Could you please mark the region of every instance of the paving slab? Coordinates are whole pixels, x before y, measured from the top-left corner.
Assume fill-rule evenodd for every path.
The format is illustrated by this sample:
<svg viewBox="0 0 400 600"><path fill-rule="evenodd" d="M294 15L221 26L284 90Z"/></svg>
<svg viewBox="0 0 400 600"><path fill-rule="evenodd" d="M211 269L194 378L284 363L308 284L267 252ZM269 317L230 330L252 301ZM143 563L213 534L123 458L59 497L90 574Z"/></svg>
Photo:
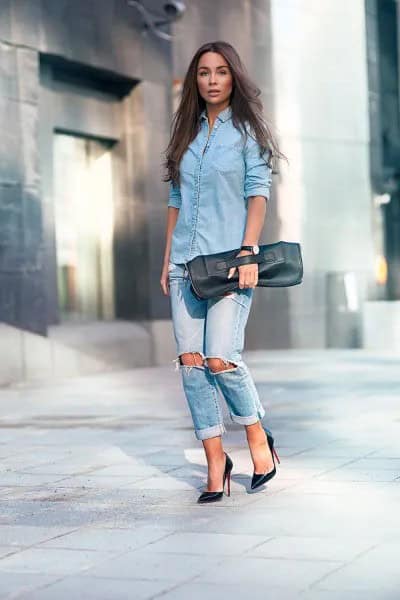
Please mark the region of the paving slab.
<svg viewBox="0 0 400 600"><path fill-rule="evenodd" d="M29 548L2 558L0 562L0 579L3 572L11 572L23 574L28 573L45 573L53 575L62 575L86 570L98 563L102 563L109 557L113 556L113 551L97 551L50 548L46 548L36 547L34 548Z"/></svg>
<svg viewBox="0 0 400 600"><path fill-rule="evenodd" d="M147 600L161 593L172 585L169 581L155 581L106 579L102 578L73 576L69 576L53 583L42 587L34 592L30 592L17 597L23 600L108 600L125 600L129 599L140 600Z"/></svg>
<svg viewBox="0 0 400 600"><path fill-rule="evenodd" d="M36 590L40 590L45 586L59 580L59 576L54 575L31 573L24 573L22 578L20 573L1 572L0 583L0 598L18 598L22 597L27 598L32 598Z"/></svg>
<svg viewBox="0 0 400 600"><path fill-rule="evenodd" d="M333 571L344 564L338 561L321 561L307 560L254 558L246 556L224 560L223 564L215 565L201 574L201 581L218 585L228 581L232 584L248 583L253 584L256 580L258 585L267 588L270 595L272 589L277 596L280 587L285 591L299 592ZM193 581L199 580L199 576Z"/></svg>
<svg viewBox="0 0 400 600"><path fill-rule="evenodd" d="M144 547L148 544L152 543L152 549L155 545L154 542L168 538L174 533L172 530L162 530L146 526L142 527L138 526L134 528L128 529L115 528L109 529L96 526L82 528L40 544L40 548L58 548L82 550L98 550L122 552L139 548Z"/></svg>

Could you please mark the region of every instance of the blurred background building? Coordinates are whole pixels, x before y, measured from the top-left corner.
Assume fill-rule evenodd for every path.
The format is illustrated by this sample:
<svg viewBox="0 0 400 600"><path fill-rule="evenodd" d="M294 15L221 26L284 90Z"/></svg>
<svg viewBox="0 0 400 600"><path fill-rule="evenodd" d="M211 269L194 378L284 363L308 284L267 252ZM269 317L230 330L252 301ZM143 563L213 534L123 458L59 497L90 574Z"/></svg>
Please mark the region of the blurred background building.
<svg viewBox="0 0 400 600"><path fill-rule="evenodd" d="M400 136L399 113L399 6L395 0L353 0L347 3L329 0L189 0L174 3L154 0L2 0L0 7L0 315L0 382L169 363L175 355L169 304L159 285L165 240L167 185L162 182L162 164L182 80L194 51L204 42L220 39L233 43L262 92L266 115L272 123L289 164L282 163L275 177L261 244L285 239L302 243L305 282L293 288L257 290L248 326L245 349L280 348L375 347L400 350Z"/></svg>

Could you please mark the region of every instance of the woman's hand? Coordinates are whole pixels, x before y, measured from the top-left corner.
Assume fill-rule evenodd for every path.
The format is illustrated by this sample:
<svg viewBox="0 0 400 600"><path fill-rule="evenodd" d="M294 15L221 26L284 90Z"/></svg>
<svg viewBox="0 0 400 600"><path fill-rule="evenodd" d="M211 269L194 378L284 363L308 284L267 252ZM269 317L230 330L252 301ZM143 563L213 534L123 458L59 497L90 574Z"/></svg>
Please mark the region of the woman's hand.
<svg viewBox="0 0 400 600"><path fill-rule="evenodd" d="M160 282L164 295L169 295L169 285L168 266L168 262L163 264L162 272L161 275Z"/></svg>
<svg viewBox="0 0 400 600"><path fill-rule="evenodd" d="M257 286L258 280L258 263L254 263L250 264L242 265L230 268L228 275L228 278L231 278L234 274L236 268L238 268L239 274L239 288L253 288ZM252 252L247 250L241 250L236 256L236 257L252 255Z"/></svg>

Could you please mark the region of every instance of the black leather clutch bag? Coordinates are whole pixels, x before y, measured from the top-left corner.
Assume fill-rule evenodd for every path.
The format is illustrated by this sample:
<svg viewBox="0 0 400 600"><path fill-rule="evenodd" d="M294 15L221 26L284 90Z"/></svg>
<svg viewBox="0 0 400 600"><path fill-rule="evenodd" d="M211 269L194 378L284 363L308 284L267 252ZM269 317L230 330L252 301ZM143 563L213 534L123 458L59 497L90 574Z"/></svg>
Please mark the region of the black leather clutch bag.
<svg viewBox="0 0 400 600"><path fill-rule="evenodd" d="M189 274L192 290L199 299L206 299L221 295L238 288L239 280L239 273L237 268L232 278L228 279L229 268L252 263L258 263L258 278L257 287L284 287L296 285L302 282L303 268L300 243L280 241L278 242L259 246L259 254L236 257L240 250L239 248L218 253L197 256L185 263Z"/></svg>

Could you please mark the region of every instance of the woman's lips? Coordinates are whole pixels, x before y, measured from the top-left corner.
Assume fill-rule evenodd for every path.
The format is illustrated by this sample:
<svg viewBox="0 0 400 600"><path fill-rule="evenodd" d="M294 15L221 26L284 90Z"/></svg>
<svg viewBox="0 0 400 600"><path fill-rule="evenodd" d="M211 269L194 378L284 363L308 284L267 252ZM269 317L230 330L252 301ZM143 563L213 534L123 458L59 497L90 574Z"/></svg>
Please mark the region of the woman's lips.
<svg viewBox="0 0 400 600"><path fill-rule="evenodd" d="M210 95L217 95L221 92L217 91L211 91L207 93Z"/></svg>

